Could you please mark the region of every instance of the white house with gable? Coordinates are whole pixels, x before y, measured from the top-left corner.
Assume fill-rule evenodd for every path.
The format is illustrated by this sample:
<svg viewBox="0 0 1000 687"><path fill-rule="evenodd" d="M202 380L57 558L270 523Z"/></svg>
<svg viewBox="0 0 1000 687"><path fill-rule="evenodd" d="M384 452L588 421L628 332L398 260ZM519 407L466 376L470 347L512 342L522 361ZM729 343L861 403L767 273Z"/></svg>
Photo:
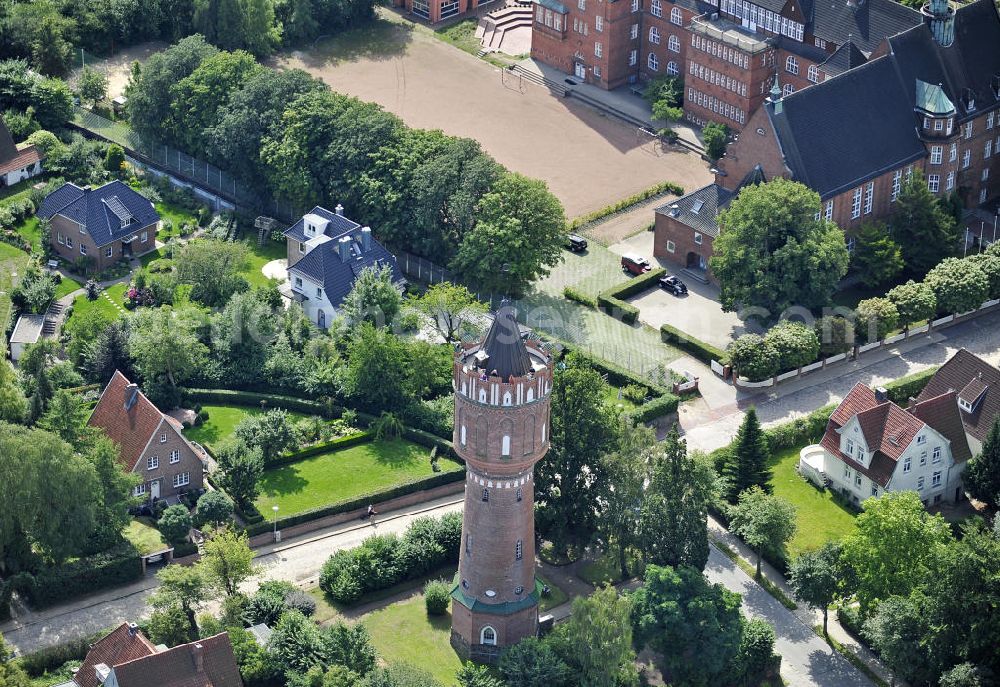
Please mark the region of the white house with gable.
<svg viewBox="0 0 1000 687"><path fill-rule="evenodd" d="M799 469L802 474L815 483L829 487L856 503L888 491L916 491L926 506L963 499L962 474L971 454L962 423L957 394L952 390L911 405L907 410L888 400L883 389L873 390L858 383L832 414L822 440L817 444L805 447L800 454Z"/></svg>

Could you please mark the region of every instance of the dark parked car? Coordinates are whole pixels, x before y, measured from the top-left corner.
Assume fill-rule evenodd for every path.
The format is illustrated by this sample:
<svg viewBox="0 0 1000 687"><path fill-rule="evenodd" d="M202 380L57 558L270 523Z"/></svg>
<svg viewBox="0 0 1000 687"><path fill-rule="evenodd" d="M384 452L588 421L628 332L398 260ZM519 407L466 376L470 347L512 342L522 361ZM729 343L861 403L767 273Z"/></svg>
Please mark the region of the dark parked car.
<svg viewBox="0 0 1000 687"><path fill-rule="evenodd" d="M686 284L677 277L673 275L667 275L659 279L659 283L661 288L672 293L676 296L686 295L688 291Z"/></svg>
<svg viewBox="0 0 1000 687"><path fill-rule="evenodd" d="M624 254L621 259L621 264L623 271L636 275L640 275L650 271L652 268L648 260L640 256L629 254Z"/></svg>
<svg viewBox="0 0 1000 687"><path fill-rule="evenodd" d="M566 246L570 251L579 252L586 250L588 246L588 243L586 239L578 235L571 234L566 237Z"/></svg>

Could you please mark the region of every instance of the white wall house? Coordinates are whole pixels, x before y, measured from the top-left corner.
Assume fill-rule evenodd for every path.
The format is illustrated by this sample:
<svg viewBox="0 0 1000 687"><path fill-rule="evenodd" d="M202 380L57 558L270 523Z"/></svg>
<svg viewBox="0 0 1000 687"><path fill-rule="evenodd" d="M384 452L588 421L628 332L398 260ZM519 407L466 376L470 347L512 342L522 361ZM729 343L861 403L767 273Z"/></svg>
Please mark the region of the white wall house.
<svg viewBox="0 0 1000 687"><path fill-rule="evenodd" d="M827 486L856 503L888 491L916 491L926 506L962 499L962 473L971 455L962 425L957 394L951 391L912 405L906 410L887 399L883 390L872 390L861 384L855 386L833 414L820 443L802 449L800 456L800 472L815 483Z"/></svg>
<svg viewBox="0 0 1000 687"><path fill-rule="evenodd" d="M318 206L284 232L287 241L288 277L293 298L300 303L309 319L325 330L338 315L343 301L350 292L358 275L366 268L387 265L392 269L394 282L400 290L405 283L394 256L374 238L370 227L363 227L343 216L343 208L339 205L333 213Z"/></svg>

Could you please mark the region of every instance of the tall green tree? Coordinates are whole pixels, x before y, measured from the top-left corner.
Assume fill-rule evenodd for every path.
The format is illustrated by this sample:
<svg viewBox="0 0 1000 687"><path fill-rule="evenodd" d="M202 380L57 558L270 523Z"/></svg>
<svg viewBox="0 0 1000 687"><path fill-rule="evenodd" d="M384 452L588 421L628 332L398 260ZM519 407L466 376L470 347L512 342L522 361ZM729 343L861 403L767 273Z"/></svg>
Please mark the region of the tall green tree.
<svg viewBox="0 0 1000 687"><path fill-rule="evenodd" d="M348 363L343 372L343 388L348 397L355 399L370 410L395 412L404 408L411 400L407 392L408 366L408 357L405 343L386 329L379 329L366 322L358 328L348 344Z"/></svg>
<svg viewBox="0 0 1000 687"><path fill-rule="evenodd" d="M402 297L399 290L393 283L393 270L389 265L364 267L357 276L353 286L342 304L342 310L352 325L365 321L370 322L380 327L391 325L402 306Z"/></svg>
<svg viewBox="0 0 1000 687"><path fill-rule="evenodd" d="M840 581L839 562L840 548L836 542L827 542L818 550L804 552L793 561L790 570L790 582L797 598L805 602L811 608L821 610L823 615L823 627L824 635L828 635L828 608L833 602L837 595Z"/></svg>
<svg viewBox="0 0 1000 687"><path fill-rule="evenodd" d="M967 491L974 498L987 504L995 510L1000 507L1000 418L996 418L979 454L969 462L964 475L964 483Z"/></svg>
<svg viewBox="0 0 1000 687"><path fill-rule="evenodd" d="M867 343L875 342L885 338L894 330L899 322L899 314L894 302L887 298L880 297L861 300L856 307L856 333L861 340Z"/></svg>
<svg viewBox="0 0 1000 687"><path fill-rule="evenodd" d="M728 141L729 131L726 125L710 122L703 127L702 133L705 145L706 153L710 159L717 160L725 154Z"/></svg>
<svg viewBox="0 0 1000 687"><path fill-rule="evenodd" d="M921 321L932 319L937 311L937 300L933 290L927 283L908 281L889 290L885 296L896 306L899 317L899 322L906 328Z"/></svg>
<svg viewBox="0 0 1000 687"><path fill-rule="evenodd" d="M42 73L53 76L59 76L64 74L68 71L72 57L72 46L65 36L67 29L65 20L57 14L49 14L43 17L35 29L31 49L32 60Z"/></svg>
<svg viewBox="0 0 1000 687"><path fill-rule="evenodd" d="M281 42L281 28L275 25L274 0L239 0L239 6L241 23L240 30L241 41L238 47L246 50L259 58L268 57Z"/></svg>
<svg viewBox="0 0 1000 687"><path fill-rule="evenodd" d="M65 389L59 389L54 394L47 411L37 422L37 426L55 434L78 450L85 439L85 425L91 411L85 404L81 396Z"/></svg>
<svg viewBox="0 0 1000 687"><path fill-rule="evenodd" d="M85 67L82 72L79 81L79 87L81 99L85 101L90 101L93 107L107 96L108 80L106 76L102 73L89 67Z"/></svg>
<svg viewBox="0 0 1000 687"><path fill-rule="evenodd" d="M13 656L13 652L8 646L0 634L0 685L7 687L30 687L31 681L20 665L12 661Z"/></svg>
<svg viewBox="0 0 1000 687"><path fill-rule="evenodd" d="M861 280L866 286L875 287L888 283L904 269L904 263L900 247L890 234L887 226L877 221L863 224L856 235L857 241L851 264L857 271Z"/></svg>
<svg viewBox="0 0 1000 687"><path fill-rule="evenodd" d="M314 9L312 0L291 0L291 11L289 19L285 27L285 39L293 44L303 41L310 40L316 37L320 27L314 16Z"/></svg>
<svg viewBox="0 0 1000 687"><path fill-rule="evenodd" d="M238 441L223 443L216 452L219 468L222 473L222 482L225 489L240 506L244 508L248 507L258 495L260 489L259 482L263 475L264 467L263 455L259 447L249 447Z"/></svg>
<svg viewBox="0 0 1000 687"><path fill-rule="evenodd" d="M178 283L192 285L191 299L210 307L222 307L235 293L247 290L248 284L242 274L249 265L249 252L247 246L241 243L205 239L187 243L180 251L175 261L177 266L176 274Z"/></svg>
<svg viewBox="0 0 1000 687"><path fill-rule="evenodd" d="M604 456L602 461L606 487L600 499L597 535L606 552L617 551L619 569L622 579L629 578L628 553L638 547L642 541L640 534L640 509L643 503L645 484L650 474L650 465L656 441L654 432L641 424L635 425L626 418L621 424L619 445L616 450Z"/></svg>
<svg viewBox="0 0 1000 687"><path fill-rule="evenodd" d="M600 374L579 357L569 355L564 369L556 369L551 394L552 413L550 449L537 468L535 489L539 528L560 553L578 553L589 543L597 526L598 499L605 479L602 469L602 457L618 444L618 424L613 412L604 401L606 384Z"/></svg>
<svg viewBox="0 0 1000 687"><path fill-rule="evenodd" d="M237 532L227 528L206 540L202 561L211 584L231 598L238 594L240 585L259 573L259 569L253 564L254 552L250 549L246 532Z"/></svg>
<svg viewBox="0 0 1000 687"><path fill-rule="evenodd" d="M297 444L294 428L289 418L287 411L277 408L263 413L244 417L236 426L234 430L234 437L244 445L251 448L259 448L265 463L275 460L287 451L294 449Z"/></svg>
<svg viewBox="0 0 1000 687"><path fill-rule="evenodd" d="M921 615L919 606L914 600L906 596L890 596L879 603L873 615L865 620L861 633L878 649L879 657L901 678L913 684L935 684L933 659L920 643L929 629L927 619Z"/></svg>
<svg viewBox="0 0 1000 687"><path fill-rule="evenodd" d="M468 280L482 285L484 290L517 296L525 292L529 284L548 273L550 268L561 261L566 219L561 204L542 181L534 180L515 173L508 173L499 179L490 191L480 199L478 206L478 224L464 238L451 267Z"/></svg>
<svg viewBox="0 0 1000 687"><path fill-rule="evenodd" d="M445 282L431 286L415 303L417 309L431 319L434 327L445 340L450 343L460 340L461 336L473 327L471 320L486 313L486 306L482 303L464 286Z"/></svg>
<svg viewBox="0 0 1000 687"><path fill-rule="evenodd" d="M200 323L197 314L189 309L174 310L164 306L158 309L142 309L133 316L133 326L129 341L129 351L136 369L147 383L163 379L174 389L199 370L208 353L208 348L200 341L196 329Z"/></svg>
<svg viewBox="0 0 1000 687"><path fill-rule="evenodd" d="M947 543L951 537L948 525L940 515L931 516L926 510L915 491L888 492L881 497L866 499L862 505L863 511L856 519L857 531L844 540L841 557L850 574L853 589L863 616L867 616L878 602L894 595L907 596L924 582L928 573L928 565L937 548Z"/></svg>
<svg viewBox="0 0 1000 687"><path fill-rule="evenodd" d="M793 505L782 499L764 492L760 487L754 486L740 494L738 502L730 511L730 524L732 531L744 539L757 555L756 568L756 577L760 579L762 554L767 551L780 555L784 555L785 546L797 529L796 511Z"/></svg>
<svg viewBox="0 0 1000 687"><path fill-rule="evenodd" d="M113 544L129 524L131 520L129 509L135 501L133 489L142 482L141 476L126 471L121 462L119 448L108 437L99 434L88 437L86 445L83 449L83 455L94 468L100 488L94 499L96 511L96 539L109 545Z"/></svg>
<svg viewBox="0 0 1000 687"><path fill-rule="evenodd" d="M745 414L734 443L726 459L722 472L725 479L727 500L735 502L740 493L754 486L770 491L771 470L769 466L771 454L767 438L757 416L755 408L751 406Z"/></svg>
<svg viewBox="0 0 1000 687"><path fill-rule="evenodd" d="M928 271L924 281L934 292L939 310L951 314L965 313L981 306L989 297L989 281L979 264L971 260L951 257L943 260Z"/></svg>
<svg viewBox="0 0 1000 687"><path fill-rule="evenodd" d="M929 189L922 173L916 169L910 179L903 184L897 199L891 222L893 236L899 242L906 267L911 273L923 276L944 257L954 255L957 250L959 235L955 220L941 205Z"/></svg>
<svg viewBox="0 0 1000 687"><path fill-rule="evenodd" d="M456 674L456 679L458 687L505 687L505 683L497 677L495 677L487 666L474 664L468 660Z"/></svg>
<svg viewBox="0 0 1000 687"><path fill-rule="evenodd" d="M818 195L801 184L779 178L766 183L745 188L726 210L719 214L720 235L715 240L711 268L721 284L721 303L727 311L754 306L766 310L766 317L776 317L790 306L797 305L813 308L826 305L838 282L847 272L849 258L842 232L833 222L816 218L820 203Z"/></svg>
<svg viewBox="0 0 1000 687"><path fill-rule="evenodd" d="M658 565L686 566L703 571L708 559L709 549L707 525L708 507L714 500L718 489L717 478L708 458L701 454L687 455L686 445L673 427L653 459L652 474L640 512L640 548L646 561Z"/></svg>
<svg viewBox="0 0 1000 687"><path fill-rule="evenodd" d="M508 684L523 687L569 687L572 680L572 672L567 663L561 659L548 643L534 637L528 637L508 649L502 656L498 667L501 674Z"/></svg>
<svg viewBox="0 0 1000 687"><path fill-rule="evenodd" d="M190 637L198 637L198 628L196 620L196 610L211 599L211 590L204 566L197 563L190 566L171 565L160 570L157 574L159 585L150 600L154 609L159 610L178 608L183 612L188 621Z"/></svg>
<svg viewBox="0 0 1000 687"><path fill-rule="evenodd" d="M644 586L634 593L632 616L637 646L648 646L663 656L672 684L700 687L722 683L740 647L741 635L740 596L718 584L710 584L698 570L686 567L673 568L653 565L646 568Z"/></svg>
<svg viewBox="0 0 1000 687"><path fill-rule="evenodd" d="M557 628L557 636L553 638L556 649L574 670L577 686L582 687L638 687L638 678L632 641L631 603L628 597L620 596L615 588L606 586L588 597L577 597L573 602L573 611L571 617Z"/></svg>
<svg viewBox="0 0 1000 687"><path fill-rule="evenodd" d="M28 410L28 403L17 377L16 373L10 363L4 360L0 362L0 421L14 423L20 423L24 421Z"/></svg>

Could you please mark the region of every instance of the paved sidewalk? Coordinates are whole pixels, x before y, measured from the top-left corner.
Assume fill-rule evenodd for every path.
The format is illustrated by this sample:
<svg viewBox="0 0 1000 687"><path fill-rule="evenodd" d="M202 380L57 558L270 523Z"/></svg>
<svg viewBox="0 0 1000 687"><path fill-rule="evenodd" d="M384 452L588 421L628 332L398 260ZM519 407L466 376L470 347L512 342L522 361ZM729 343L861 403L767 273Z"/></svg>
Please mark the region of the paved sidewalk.
<svg viewBox="0 0 1000 687"><path fill-rule="evenodd" d="M388 512L377 517L374 524L355 522L347 523L297 539L262 547L257 550L255 563L262 567L262 574L243 588L251 594L262 581L281 579L307 586L317 582L321 566L331 554L337 550L355 547L372 534L402 533L415 518L462 511L463 499L450 496L412 507ZM158 584L157 578L151 575L135 583L44 610L33 612L0 625L0 634L21 653L29 653L70 639L95 633L125 621L132 621L146 617L150 611L148 600Z"/></svg>
<svg viewBox="0 0 1000 687"><path fill-rule="evenodd" d="M875 655L862 645L839 624L835 611L831 611L828 620L829 635L863 661L872 670L887 682L891 682L893 676L891 672ZM794 593L785 577L765 559L761 561L761 575L781 590L784 594L798 603L799 608L791 612L804 624L810 628L822 625L822 611L813 610L795 598ZM710 537L732 548L745 560L752 565L756 565L756 554L738 537L730 532L720 523L709 516L709 531ZM897 685L905 684L897 681Z"/></svg>

